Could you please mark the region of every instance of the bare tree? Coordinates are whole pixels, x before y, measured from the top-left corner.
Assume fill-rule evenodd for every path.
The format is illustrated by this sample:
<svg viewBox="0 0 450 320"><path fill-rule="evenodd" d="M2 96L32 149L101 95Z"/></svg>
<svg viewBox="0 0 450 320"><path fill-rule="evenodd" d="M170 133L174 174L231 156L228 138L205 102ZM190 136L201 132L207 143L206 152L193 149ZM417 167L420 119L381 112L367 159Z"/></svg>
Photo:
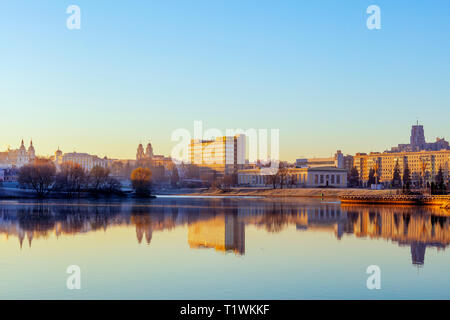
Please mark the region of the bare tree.
<svg viewBox="0 0 450 320"><path fill-rule="evenodd" d="M99 166L94 166L89 173L89 177L88 175L89 181L91 186L94 191L99 191L105 188L110 174L110 170L106 168Z"/></svg>
<svg viewBox="0 0 450 320"><path fill-rule="evenodd" d="M290 186L291 187L293 188L296 184L297 186L297 176L295 174L291 174L289 177L288 182Z"/></svg>
<svg viewBox="0 0 450 320"><path fill-rule="evenodd" d="M38 197L42 198L48 195L52 189L55 183L55 177L56 169L53 163L46 159L35 159L32 164L28 164L20 168L19 173L18 180L21 185L30 186L36 191Z"/></svg>
<svg viewBox="0 0 450 320"><path fill-rule="evenodd" d="M115 193L120 193L121 191L121 183L116 178L112 177L108 177L105 183L104 188L105 191L110 194Z"/></svg>
<svg viewBox="0 0 450 320"><path fill-rule="evenodd" d="M237 175L235 174L225 174L223 178L223 183L225 187L230 188L232 186L237 184Z"/></svg>
<svg viewBox="0 0 450 320"><path fill-rule="evenodd" d="M76 193L80 194L82 190L86 187L88 181L88 177L86 173L82 167L77 163L70 162L66 162L61 165L61 169L56 178L56 184L58 189L66 192L69 197Z"/></svg>
<svg viewBox="0 0 450 320"><path fill-rule="evenodd" d="M283 190L283 186L287 183L288 175L288 168L284 167L281 167L278 171L279 181L281 190L282 188Z"/></svg>
<svg viewBox="0 0 450 320"><path fill-rule="evenodd" d="M267 176L268 177L266 181L267 181L267 184L272 185L273 189L276 189L279 181L279 170L278 170Z"/></svg>

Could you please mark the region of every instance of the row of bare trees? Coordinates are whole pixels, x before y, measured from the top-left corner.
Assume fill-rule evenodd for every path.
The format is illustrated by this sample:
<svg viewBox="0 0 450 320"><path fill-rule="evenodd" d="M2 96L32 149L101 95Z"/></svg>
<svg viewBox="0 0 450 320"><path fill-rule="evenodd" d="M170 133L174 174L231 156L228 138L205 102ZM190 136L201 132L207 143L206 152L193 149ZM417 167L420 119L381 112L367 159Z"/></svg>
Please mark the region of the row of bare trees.
<svg viewBox="0 0 450 320"><path fill-rule="evenodd" d="M280 168L268 176L268 180L266 182L267 184L272 186L274 190L275 189L279 186L281 190L284 186L288 187L292 187L298 184L297 176L293 174L289 174L289 168L284 166L280 166Z"/></svg>
<svg viewBox="0 0 450 320"><path fill-rule="evenodd" d="M97 166L87 173L79 164L70 162L62 164L60 169L57 173L54 163L47 159L38 158L31 163L20 168L18 179L19 184L25 187L32 188L36 192L38 197L45 197L51 192L64 192L69 198L82 192L88 192L96 194L109 194L120 193L121 184L118 180L110 176L109 169Z"/></svg>

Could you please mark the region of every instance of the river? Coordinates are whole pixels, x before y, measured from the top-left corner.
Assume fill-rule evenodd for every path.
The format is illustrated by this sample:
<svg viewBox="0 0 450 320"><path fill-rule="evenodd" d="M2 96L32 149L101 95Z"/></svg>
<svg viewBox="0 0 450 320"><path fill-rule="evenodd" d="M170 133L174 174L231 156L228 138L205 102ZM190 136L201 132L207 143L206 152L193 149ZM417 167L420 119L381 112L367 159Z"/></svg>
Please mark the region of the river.
<svg viewBox="0 0 450 320"><path fill-rule="evenodd" d="M53 201L0 201L0 298L5 299L432 299L450 299L450 253L447 248L450 243L450 211L429 207L406 207L358 205L342 205L338 202L311 199L217 198L202 198L167 196L148 201L125 202ZM366 273L368 266L378 266L380 271L380 289L369 290L366 283L371 274ZM80 289L69 290L67 284L69 266L79 266Z"/></svg>

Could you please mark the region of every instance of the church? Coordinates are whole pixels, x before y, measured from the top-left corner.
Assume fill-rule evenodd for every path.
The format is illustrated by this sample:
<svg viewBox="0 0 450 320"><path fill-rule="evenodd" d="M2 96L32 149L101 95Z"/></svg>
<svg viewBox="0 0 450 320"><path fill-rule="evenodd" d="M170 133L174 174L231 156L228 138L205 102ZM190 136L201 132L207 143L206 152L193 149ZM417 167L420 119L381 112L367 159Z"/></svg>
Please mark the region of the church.
<svg viewBox="0 0 450 320"><path fill-rule="evenodd" d="M147 165L154 168L157 167L163 167L170 172L173 168L174 164L171 157L166 157L163 155L155 155L153 152L153 148L151 144L152 143L148 143L145 150L142 144L138 145L136 156L136 165L140 165L145 166Z"/></svg>
<svg viewBox="0 0 450 320"><path fill-rule="evenodd" d="M33 161L35 158L35 150L31 139L28 149L25 146L22 138L21 144L19 149L10 149L8 146L8 150L4 152L0 152L0 167L5 168L10 168L14 167L19 168L26 164Z"/></svg>

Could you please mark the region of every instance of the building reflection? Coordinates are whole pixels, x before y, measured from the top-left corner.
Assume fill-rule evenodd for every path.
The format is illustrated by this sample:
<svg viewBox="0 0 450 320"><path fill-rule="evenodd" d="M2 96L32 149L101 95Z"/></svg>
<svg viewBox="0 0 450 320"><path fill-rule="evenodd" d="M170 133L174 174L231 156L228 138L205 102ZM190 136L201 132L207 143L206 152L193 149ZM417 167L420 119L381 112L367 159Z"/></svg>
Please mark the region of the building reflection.
<svg viewBox="0 0 450 320"><path fill-rule="evenodd" d="M243 222L238 219L237 215L229 214L227 215L219 215L205 221L199 221L190 224L188 228L188 241L190 248L213 248L218 251L227 252L233 252L242 256L245 252L245 226Z"/></svg>
<svg viewBox="0 0 450 320"><path fill-rule="evenodd" d="M416 265L423 265L425 257L426 247L433 247L439 250L444 249L450 244L450 229L449 218L445 216L446 211L434 208L419 208L421 209L406 207L385 207L381 208L365 207L358 207L348 206L348 223L346 227L346 232L355 234L358 237L363 237L387 239L397 243L401 246L411 246L411 251L412 263Z"/></svg>
<svg viewBox="0 0 450 320"><path fill-rule="evenodd" d="M246 227L251 226L273 233L282 232L287 228L294 228L300 232L324 232L334 234L338 240L350 236L358 238L378 239L390 241L400 246L409 246L413 265L424 265L427 248L445 249L450 243L450 219L446 216L447 212L436 208L346 205L331 203L285 201L218 199L157 199L150 204L128 203L116 203L101 205L94 203L45 203L13 204L3 203L0 207L0 231L6 238L17 237L21 249L25 245L31 247L34 239L45 239L51 236L72 235L104 230L116 226L134 226L138 243L150 245L152 240L158 232L184 226L187 230L187 243L191 249L211 248L219 252L244 255L246 251L245 245Z"/></svg>

